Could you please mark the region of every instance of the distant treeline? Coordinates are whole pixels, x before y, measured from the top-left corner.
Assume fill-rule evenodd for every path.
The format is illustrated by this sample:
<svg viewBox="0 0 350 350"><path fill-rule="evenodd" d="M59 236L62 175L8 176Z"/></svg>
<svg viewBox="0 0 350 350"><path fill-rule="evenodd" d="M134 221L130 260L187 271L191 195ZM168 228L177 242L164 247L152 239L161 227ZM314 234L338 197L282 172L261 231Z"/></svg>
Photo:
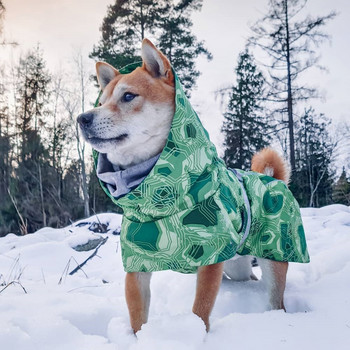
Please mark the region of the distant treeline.
<svg viewBox="0 0 350 350"><path fill-rule="evenodd" d="M79 112L84 91L72 90L70 86L64 85L62 77L55 77L47 70L39 48L36 48L25 55L13 69L2 76L0 88L0 234L3 235L9 232L22 233L32 232L44 226L61 227L67 225L73 220L108 209L108 202L100 191L95 177L92 173L91 161L86 158L85 146L81 141L77 132L75 119Z"/></svg>

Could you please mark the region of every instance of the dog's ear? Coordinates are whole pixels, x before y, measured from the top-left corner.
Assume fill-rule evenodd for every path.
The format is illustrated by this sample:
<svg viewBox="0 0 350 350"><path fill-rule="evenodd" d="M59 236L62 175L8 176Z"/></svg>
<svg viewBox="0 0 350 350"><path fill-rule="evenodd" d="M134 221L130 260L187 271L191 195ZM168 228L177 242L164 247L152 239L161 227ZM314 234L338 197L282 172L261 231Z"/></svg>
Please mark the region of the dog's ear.
<svg viewBox="0 0 350 350"><path fill-rule="evenodd" d="M148 39L144 39L142 43L142 50L143 68L153 77L162 79L166 83L174 87L174 76L172 70L171 65L169 61Z"/></svg>
<svg viewBox="0 0 350 350"><path fill-rule="evenodd" d="M108 85L110 81L114 79L116 76L120 74L119 71L107 63L103 62L97 62L96 64L96 68L97 78L100 86L102 90Z"/></svg>

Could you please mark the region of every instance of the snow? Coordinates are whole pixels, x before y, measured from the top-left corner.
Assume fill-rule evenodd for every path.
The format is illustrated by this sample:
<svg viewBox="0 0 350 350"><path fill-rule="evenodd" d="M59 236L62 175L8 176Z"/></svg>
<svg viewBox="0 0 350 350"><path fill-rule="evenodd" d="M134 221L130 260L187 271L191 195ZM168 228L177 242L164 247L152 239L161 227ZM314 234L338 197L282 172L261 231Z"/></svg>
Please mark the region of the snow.
<svg viewBox="0 0 350 350"><path fill-rule="evenodd" d="M118 233L121 225L121 216L117 214L100 214L62 229L43 228L34 234L21 237L10 234L0 239L0 339L1 349L39 350L90 350L107 350L111 349L134 350L163 350L232 349L236 348L247 349L348 349L350 345L350 207L333 205L318 209L304 208L302 212L311 260L311 264L290 264L285 295L286 313L282 311L268 311L267 295L262 281L235 282L224 278L211 319L211 331L207 334L201 320L191 313L196 281L196 275L184 275L168 271L153 274L151 286L152 296L149 321L135 337L130 329L127 309L124 297L124 272L122 267ZM95 255L76 274L68 275L72 270L91 256L95 250L79 252L72 248L99 237L108 238ZM108 233L94 233L88 229L94 221L108 224ZM256 267L253 272L259 277L261 271Z"/></svg>

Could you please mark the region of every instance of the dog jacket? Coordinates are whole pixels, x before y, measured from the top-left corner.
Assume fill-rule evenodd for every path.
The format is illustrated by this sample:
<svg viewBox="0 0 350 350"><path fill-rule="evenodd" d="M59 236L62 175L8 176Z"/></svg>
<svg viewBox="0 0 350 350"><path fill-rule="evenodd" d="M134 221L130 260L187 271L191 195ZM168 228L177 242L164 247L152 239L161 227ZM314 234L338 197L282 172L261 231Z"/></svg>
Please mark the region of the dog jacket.
<svg viewBox="0 0 350 350"><path fill-rule="evenodd" d="M283 182L259 173L227 169L223 161L218 157L216 149L184 93L178 78L175 76L176 108L166 145L148 174L138 186L119 198L114 197L110 186L100 179L100 184L109 197L124 210L120 239L124 269L128 272L149 272L169 269L184 273L195 273L198 267L218 263L232 258L235 254L248 255L280 261L299 262L304 263L309 262L309 258L299 206L292 194ZM96 167L100 154L95 150L93 153Z"/></svg>

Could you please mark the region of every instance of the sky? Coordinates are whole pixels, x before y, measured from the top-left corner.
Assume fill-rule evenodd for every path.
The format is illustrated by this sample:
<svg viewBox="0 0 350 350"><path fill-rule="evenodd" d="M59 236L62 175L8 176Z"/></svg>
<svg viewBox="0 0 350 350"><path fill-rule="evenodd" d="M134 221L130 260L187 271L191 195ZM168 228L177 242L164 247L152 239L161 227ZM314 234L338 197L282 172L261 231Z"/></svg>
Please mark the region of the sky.
<svg viewBox="0 0 350 350"><path fill-rule="evenodd" d="M4 0L6 10L4 32L7 41L14 40L20 44L17 48L9 50L0 47L0 60L4 61L10 57L15 57L40 43L49 68L54 71L63 64L71 60L74 51L81 50L85 56L89 67L94 70L94 62L88 58L88 54L100 38L99 28L106 13L107 6L114 0ZM204 40L208 49L213 55L213 60L209 62L200 58L197 63L202 74L197 83L197 88L193 93L192 103L198 108L204 124L211 132L214 143L220 144L222 140L220 134L223 108L215 97L215 90L234 83L234 70L239 52L243 50L247 39L250 34L249 24L252 24L266 12L267 0L204 0L202 11L193 15L194 25L193 29L199 40ZM311 102L317 113L323 113L336 122L350 120L350 103L348 83L350 76L350 69L348 64L350 23L350 3L346 0L310 0L304 12L313 16L327 14L334 9L339 15L325 27L325 31L332 36L331 43L322 44L319 49L321 56L320 63L327 68L327 72L314 69L307 74L307 80L310 85L318 87L322 95L322 100Z"/></svg>

